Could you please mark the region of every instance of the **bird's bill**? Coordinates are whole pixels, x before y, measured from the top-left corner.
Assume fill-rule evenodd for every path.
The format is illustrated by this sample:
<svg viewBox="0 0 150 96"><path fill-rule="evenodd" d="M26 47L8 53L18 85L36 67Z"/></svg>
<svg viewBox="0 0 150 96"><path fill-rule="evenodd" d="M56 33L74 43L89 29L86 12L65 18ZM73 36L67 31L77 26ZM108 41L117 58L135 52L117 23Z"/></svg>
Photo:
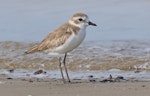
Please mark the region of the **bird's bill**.
<svg viewBox="0 0 150 96"><path fill-rule="evenodd" d="M98 26L96 24L90 21L89 20L88 24L94 26Z"/></svg>

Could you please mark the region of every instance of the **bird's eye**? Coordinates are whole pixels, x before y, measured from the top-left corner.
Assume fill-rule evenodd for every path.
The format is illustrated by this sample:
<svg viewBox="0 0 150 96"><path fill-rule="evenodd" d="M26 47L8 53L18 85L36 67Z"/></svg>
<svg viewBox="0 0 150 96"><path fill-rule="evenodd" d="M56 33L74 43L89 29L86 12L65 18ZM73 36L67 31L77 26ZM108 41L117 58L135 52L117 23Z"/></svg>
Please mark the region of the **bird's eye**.
<svg viewBox="0 0 150 96"><path fill-rule="evenodd" d="M80 18L79 17L79 21L82 21L84 19Z"/></svg>

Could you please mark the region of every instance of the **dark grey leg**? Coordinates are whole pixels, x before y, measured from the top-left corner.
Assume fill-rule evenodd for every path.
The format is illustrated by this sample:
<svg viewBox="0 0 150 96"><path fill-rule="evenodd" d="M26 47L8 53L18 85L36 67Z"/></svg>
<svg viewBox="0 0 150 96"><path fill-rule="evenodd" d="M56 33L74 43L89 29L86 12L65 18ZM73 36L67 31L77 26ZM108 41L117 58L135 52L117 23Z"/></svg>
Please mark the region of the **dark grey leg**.
<svg viewBox="0 0 150 96"><path fill-rule="evenodd" d="M70 77L69 79L68 71L66 65L66 60L67 54L66 52L64 58L63 62L65 69L66 74L68 79L68 82L70 82Z"/></svg>
<svg viewBox="0 0 150 96"><path fill-rule="evenodd" d="M64 84L65 82L65 81L62 69L61 56L59 59L59 66L61 73Z"/></svg>

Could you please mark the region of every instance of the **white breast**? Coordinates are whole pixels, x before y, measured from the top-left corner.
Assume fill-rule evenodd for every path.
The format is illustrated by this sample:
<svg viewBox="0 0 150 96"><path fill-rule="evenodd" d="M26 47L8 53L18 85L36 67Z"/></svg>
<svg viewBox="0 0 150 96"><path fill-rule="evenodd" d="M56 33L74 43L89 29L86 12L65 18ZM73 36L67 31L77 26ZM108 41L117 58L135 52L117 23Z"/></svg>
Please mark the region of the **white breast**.
<svg viewBox="0 0 150 96"><path fill-rule="evenodd" d="M69 40L65 40L67 41L62 45L54 49L50 50L48 51L50 51L49 54L51 55L52 54L56 54L54 53L59 54L63 54L71 51L80 45L81 43L84 39L86 34L85 29L86 28L79 30L80 31L76 34L75 35L73 31L72 35L67 39Z"/></svg>

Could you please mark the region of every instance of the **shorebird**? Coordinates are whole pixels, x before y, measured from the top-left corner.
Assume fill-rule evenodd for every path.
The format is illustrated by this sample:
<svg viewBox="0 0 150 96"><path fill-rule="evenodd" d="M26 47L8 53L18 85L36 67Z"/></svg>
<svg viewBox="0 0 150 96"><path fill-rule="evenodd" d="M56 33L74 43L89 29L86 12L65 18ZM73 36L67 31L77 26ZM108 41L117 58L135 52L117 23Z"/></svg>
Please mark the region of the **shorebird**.
<svg viewBox="0 0 150 96"><path fill-rule="evenodd" d="M91 22L86 14L82 13L77 13L73 15L67 23L65 23L59 27L55 30L48 34L45 38L41 43L36 45L32 47L24 53L30 54L28 53L41 52L41 51L49 55L53 55L55 54L59 55L60 54L64 54L63 60L60 56L59 59L59 66L62 78L64 83L65 83L65 80L62 68L62 63L64 66L64 67L68 81L69 83L70 81L70 80L67 69L66 65L66 61L67 53L71 51L80 45L83 40L84 40L86 33L86 27L90 25L97 26L95 23Z"/></svg>

